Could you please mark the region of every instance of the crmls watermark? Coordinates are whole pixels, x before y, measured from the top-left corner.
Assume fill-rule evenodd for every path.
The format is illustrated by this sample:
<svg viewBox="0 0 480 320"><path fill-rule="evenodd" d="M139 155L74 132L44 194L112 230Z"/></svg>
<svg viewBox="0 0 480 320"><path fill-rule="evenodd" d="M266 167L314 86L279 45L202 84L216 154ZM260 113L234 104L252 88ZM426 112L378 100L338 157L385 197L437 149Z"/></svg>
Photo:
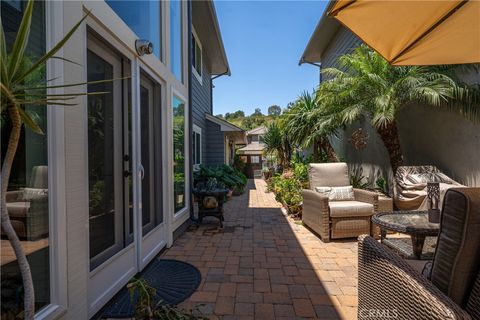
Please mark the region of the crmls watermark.
<svg viewBox="0 0 480 320"><path fill-rule="evenodd" d="M359 312L359 319L394 319L398 318L398 311L395 309L360 309Z"/></svg>

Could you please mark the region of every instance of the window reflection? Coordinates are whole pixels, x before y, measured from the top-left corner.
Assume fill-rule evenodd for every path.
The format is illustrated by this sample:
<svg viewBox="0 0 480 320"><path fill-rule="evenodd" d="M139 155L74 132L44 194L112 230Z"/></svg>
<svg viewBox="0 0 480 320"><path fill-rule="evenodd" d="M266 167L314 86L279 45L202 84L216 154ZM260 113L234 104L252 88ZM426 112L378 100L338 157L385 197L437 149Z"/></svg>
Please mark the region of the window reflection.
<svg viewBox="0 0 480 320"><path fill-rule="evenodd" d="M170 3L170 46L171 68L172 73L181 81L183 81L182 53L182 14L182 6L181 1L171 0Z"/></svg>
<svg viewBox="0 0 480 320"><path fill-rule="evenodd" d="M173 134L174 168L174 208L175 213L185 207L185 131L185 103L175 96L173 98Z"/></svg>
<svg viewBox="0 0 480 320"><path fill-rule="evenodd" d="M19 238L30 265L35 291L35 305L36 311L50 303L49 224L48 187L48 178L47 111L45 107L32 105L24 108L41 128L44 134L38 134L23 126L15 158L13 164L6 197L7 203L7 211L14 229ZM1 246L1 319L23 319L23 288L22 279L16 257L8 240L2 229ZM26 51L26 56L29 61L35 61L45 53L45 13L44 2L36 1L34 7L29 41ZM19 1L1 1L1 19L6 38L7 52L11 51L23 15L23 11L27 3ZM11 125L8 115L2 111L1 118L1 158L3 162L8 142ZM28 79L26 85L42 85L45 80L45 67Z"/></svg>
<svg viewBox="0 0 480 320"><path fill-rule="evenodd" d="M109 5L132 30L142 39L149 40L153 45L154 53L160 60L161 58L161 1L144 1L108 0L107 2Z"/></svg>

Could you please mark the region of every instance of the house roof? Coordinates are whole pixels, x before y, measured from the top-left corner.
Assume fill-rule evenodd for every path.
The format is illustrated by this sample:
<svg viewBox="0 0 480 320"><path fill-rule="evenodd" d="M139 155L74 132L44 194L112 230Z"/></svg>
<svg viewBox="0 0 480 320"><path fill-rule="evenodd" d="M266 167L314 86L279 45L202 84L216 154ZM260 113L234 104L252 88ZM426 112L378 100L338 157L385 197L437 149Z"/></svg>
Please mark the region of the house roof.
<svg viewBox="0 0 480 320"><path fill-rule="evenodd" d="M253 142L249 144L242 148L238 149L238 153L241 155L262 155L265 148L265 144L263 143L257 142Z"/></svg>
<svg viewBox="0 0 480 320"><path fill-rule="evenodd" d="M334 36L341 26L341 24L335 19L327 15L331 9L335 3L335 1L330 0L321 17L319 22L316 27L300 59L299 64L308 63L316 63L321 62L323 54L333 36Z"/></svg>
<svg viewBox="0 0 480 320"><path fill-rule="evenodd" d="M254 135L265 134L267 130L265 126L261 126L256 128L255 128L246 132L248 136L249 135Z"/></svg>
<svg viewBox="0 0 480 320"><path fill-rule="evenodd" d="M221 131L230 132L244 132L244 130L237 126L227 121L207 113L205 113L205 117L207 120L217 124L220 125L220 129Z"/></svg>
<svg viewBox="0 0 480 320"><path fill-rule="evenodd" d="M212 0L205 0L201 1L192 1L192 22L196 32L202 45L202 48L209 58L210 70L211 74L214 75L226 74L230 75L230 70L220 31L214 4Z"/></svg>

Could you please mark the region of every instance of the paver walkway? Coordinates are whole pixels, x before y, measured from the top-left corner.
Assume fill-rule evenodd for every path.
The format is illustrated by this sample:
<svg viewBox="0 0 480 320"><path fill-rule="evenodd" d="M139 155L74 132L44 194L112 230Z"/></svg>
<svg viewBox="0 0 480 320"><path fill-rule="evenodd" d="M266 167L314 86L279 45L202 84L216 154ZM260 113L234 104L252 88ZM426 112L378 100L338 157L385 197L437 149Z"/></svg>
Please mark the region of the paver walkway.
<svg viewBox="0 0 480 320"><path fill-rule="evenodd" d="M225 206L225 227L223 231L218 230L216 219L209 220L196 230L188 231L176 240L173 246L163 253L163 257L176 259L188 262L199 268L202 274L202 282L198 291L179 307L188 309L201 304L200 309L203 314L211 319L349 319L356 319L357 299L357 241L324 243L308 230L283 214L280 205L276 202L272 193L266 193L266 183L262 180L251 180L244 195L231 199Z"/></svg>

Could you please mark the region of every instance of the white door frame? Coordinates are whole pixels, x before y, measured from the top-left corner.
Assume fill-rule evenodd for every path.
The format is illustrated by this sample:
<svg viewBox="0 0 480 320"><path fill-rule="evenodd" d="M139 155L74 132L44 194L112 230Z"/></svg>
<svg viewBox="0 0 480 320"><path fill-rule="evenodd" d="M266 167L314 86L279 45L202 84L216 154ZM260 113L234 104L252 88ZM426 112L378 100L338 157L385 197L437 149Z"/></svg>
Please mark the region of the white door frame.
<svg viewBox="0 0 480 320"><path fill-rule="evenodd" d="M170 200L165 196L162 202L163 216L163 222L150 231L146 236L142 238L141 191L141 177L140 114L140 70L145 72L161 86L162 131L162 158L168 158L167 146L168 136L172 136L165 128L167 106L166 81L161 79L159 75L165 72L171 72L157 59L150 56L139 58L133 50L134 46L128 45L136 41L136 36L113 12L105 2L85 2L92 11L86 21L88 26L112 47L131 61L131 68L132 129L132 152L131 159L133 190L133 227L134 233L133 242L125 247L99 266L90 272L88 288L88 313L91 317L121 289L136 273L140 271L167 245L167 241L171 234L166 201ZM162 185L164 190L160 191L164 196L167 185L162 177ZM168 167L163 166L163 170L168 171ZM162 159L163 165L167 159ZM111 30L116 30L115 35Z"/></svg>

